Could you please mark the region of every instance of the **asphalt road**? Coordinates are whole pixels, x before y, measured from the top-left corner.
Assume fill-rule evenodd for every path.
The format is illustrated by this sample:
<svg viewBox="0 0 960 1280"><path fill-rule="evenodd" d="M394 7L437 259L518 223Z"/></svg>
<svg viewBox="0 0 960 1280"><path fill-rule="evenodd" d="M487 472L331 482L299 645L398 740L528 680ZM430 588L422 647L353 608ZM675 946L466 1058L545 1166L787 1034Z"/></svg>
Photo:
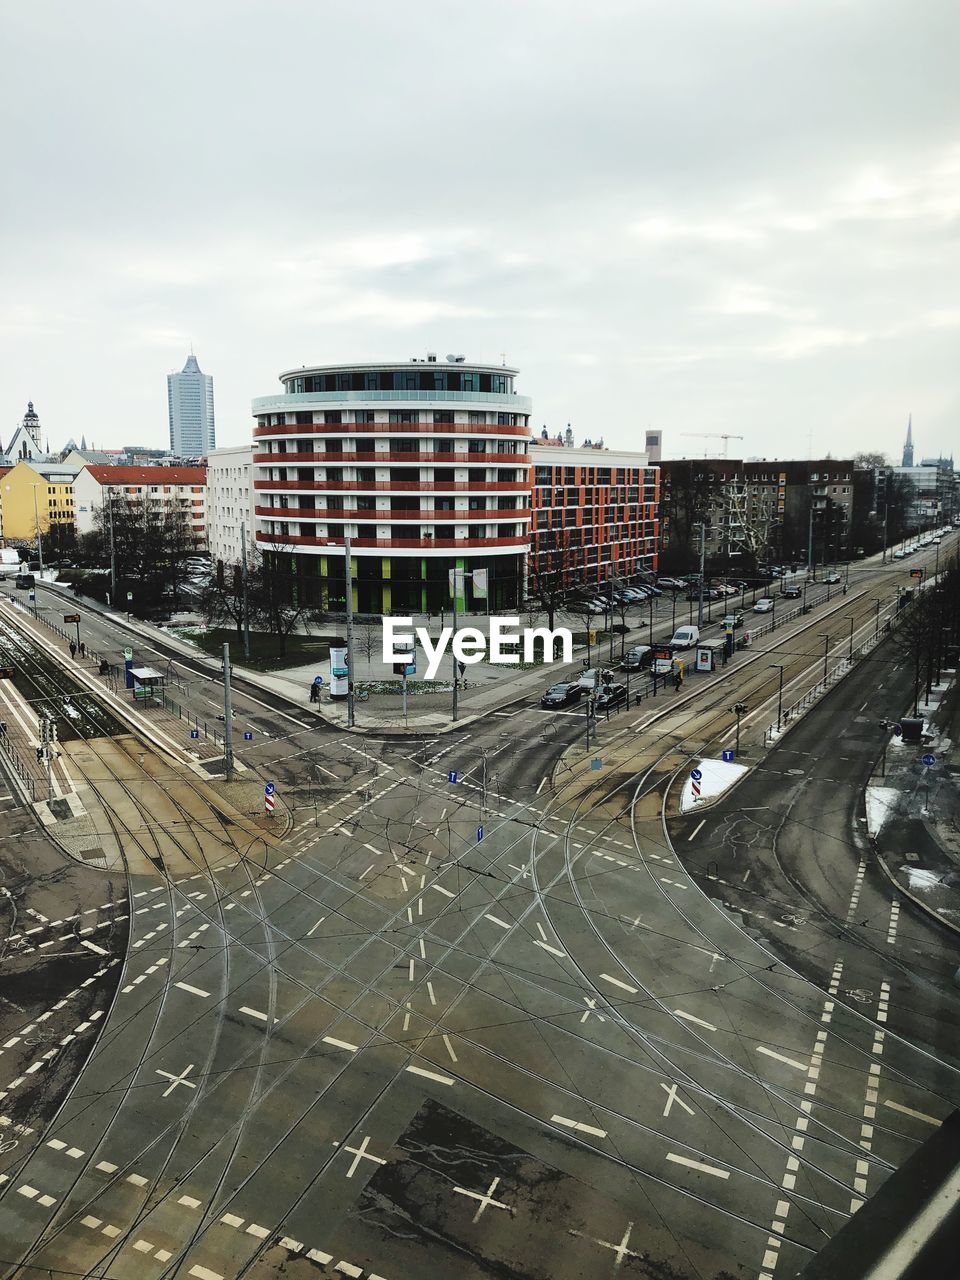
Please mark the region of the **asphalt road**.
<svg viewBox="0 0 960 1280"><path fill-rule="evenodd" d="M279 782L290 811L290 833L266 849L229 821L216 829L217 851L233 842L230 864L179 838L184 874L131 877L131 940L117 1003L54 1125L33 1148L3 1154L0 1250L8 1276L219 1277L334 1274L373 1278L547 1277L793 1275L956 1103L960 1087L949 1053L954 999L944 979L949 947L904 913L890 943L890 897L864 867L846 803L872 731L850 714L854 675L768 754L761 772L690 841L666 817L665 792L702 730L693 707L684 726L661 742L652 729L636 735L625 765L596 773L568 753L551 786L553 767L582 732L582 721L520 706L436 741L364 740L301 726L263 707L265 734L244 759ZM746 815L751 786L761 805L787 805L794 822L769 822L785 872L744 859L762 838L714 832L713 823ZM742 878L729 910L701 890L708 875ZM820 759L829 742L843 741L850 777ZM126 791L152 816L132 758ZM602 744L628 732L624 718L601 728ZM180 778L177 794L189 810L196 779Z"/></svg>

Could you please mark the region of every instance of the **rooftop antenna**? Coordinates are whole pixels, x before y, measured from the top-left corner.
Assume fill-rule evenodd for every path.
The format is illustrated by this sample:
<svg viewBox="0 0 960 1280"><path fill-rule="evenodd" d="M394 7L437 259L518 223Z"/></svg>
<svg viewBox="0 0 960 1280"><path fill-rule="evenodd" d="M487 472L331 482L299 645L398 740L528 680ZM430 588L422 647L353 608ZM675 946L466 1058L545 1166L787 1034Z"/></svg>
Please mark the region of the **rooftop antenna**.
<svg viewBox="0 0 960 1280"><path fill-rule="evenodd" d="M506 353L503 351L501 351L501 359L502 367L505 367L506 363Z"/></svg>

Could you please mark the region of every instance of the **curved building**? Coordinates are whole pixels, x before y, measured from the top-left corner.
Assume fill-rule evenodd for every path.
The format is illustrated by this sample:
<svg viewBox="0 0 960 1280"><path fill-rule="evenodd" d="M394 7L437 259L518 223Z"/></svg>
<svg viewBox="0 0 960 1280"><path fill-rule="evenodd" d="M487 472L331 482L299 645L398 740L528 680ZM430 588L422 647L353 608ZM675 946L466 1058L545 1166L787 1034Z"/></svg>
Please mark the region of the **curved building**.
<svg viewBox="0 0 960 1280"><path fill-rule="evenodd" d="M254 400L254 495L258 546L271 568L283 579L292 599L336 612L345 607L344 539L350 538L355 610L364 614L437 612L450 607L455 568L459 608L478 612L516 607L521 600L530 521L529 400L513 391L517 369L428 356L406 362L305 367L280 374L283 393Z"/></svg>

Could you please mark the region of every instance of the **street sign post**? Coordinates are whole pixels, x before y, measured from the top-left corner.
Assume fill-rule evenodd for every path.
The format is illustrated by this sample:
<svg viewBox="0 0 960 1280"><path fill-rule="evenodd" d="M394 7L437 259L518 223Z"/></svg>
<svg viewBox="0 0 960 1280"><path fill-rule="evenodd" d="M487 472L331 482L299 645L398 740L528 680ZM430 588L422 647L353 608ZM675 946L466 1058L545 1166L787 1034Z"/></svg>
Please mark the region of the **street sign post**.
<svg viewBox="0 0 960 1280"><path fill-rule="evenodd" d="M198 729L190 729L190 739L199 739L200 734Z"/></svg>
<svg viewBox="0 0 960 1280"><path fill-rule="evenodd" d="M266 783L264 787L264 793L265 809L267 813L273 813L275 808L275 794L276 788L274 783Z"/></svg>
<svg viewBox="0 0 960 1280"><path fill-rule="evenodd" d="M937 757L932 754L924 754L922 757L922 764L928 768L937 764Z"/></svg>
<svg viewBox="0 0 960 1280"><path fill-rule="evenodd" d="M901 737L903 732L901 724L895 723L892 728L893 735L897 737Z"/></svg>
<svg viewBox="0 0 960 1280"><path fill-rule="evenodd" d="M313 684L316 686L322 686L324 680L322 675L317 675L314 679Z"/></svg>
<svg viewBox="0 0 960 1280"><path fill-rule="evenodd" d="M723 749L722 754L722 760L727 763L734 762L736 753L733 749Z"/></svg>
<svg viewBox="0 0 960 1280"><path fill-rule="evenodd" d="M481 842L484 837L484 828L482 825L477 827L477 843Z"/></svg>
<svg viewBox="0 0 960 1280"><path fill-rule="evenodd" d="M449 771L447 776L449 783L458 783L458 773L455 771Z"/></svg>
<svg viewBox="0 0 960 1280"><path fill-rule="evenodd" d="M693 798L695 802L701 799L701 790L702 770L695 768L690 771L691 783Z"/></svg>
<svg viewBox="0 0 960 1280"><path fill-rule="evenodd" d="M600 771L602 767L602 759L599 757L594 757L591 761L591 769L594 771Z"/></svg>
<svg viewBox="0 0 960 1280"><path fill-rule="evenodd" d="M243 741L252 741L253 737L253 733L250 731L243 731Z"/></svg>

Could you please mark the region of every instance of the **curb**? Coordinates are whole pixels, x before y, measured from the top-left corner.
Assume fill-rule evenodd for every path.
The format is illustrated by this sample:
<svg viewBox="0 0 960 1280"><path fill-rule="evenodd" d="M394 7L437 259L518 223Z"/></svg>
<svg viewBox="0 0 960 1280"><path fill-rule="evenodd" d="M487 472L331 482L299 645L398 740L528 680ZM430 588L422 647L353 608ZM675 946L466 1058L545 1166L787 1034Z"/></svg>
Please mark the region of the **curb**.
<svg viewBox="0 0 960 1280"><path fill-rule="evenodd" d="M875 841L873 841L876 860L880 867L883 874L899 894L907 898L929 918L956 936L960 937L960 927L945 919L932 910L929 906L908 889L904 888L889 869L883 856L876 847Z"/></svg>

